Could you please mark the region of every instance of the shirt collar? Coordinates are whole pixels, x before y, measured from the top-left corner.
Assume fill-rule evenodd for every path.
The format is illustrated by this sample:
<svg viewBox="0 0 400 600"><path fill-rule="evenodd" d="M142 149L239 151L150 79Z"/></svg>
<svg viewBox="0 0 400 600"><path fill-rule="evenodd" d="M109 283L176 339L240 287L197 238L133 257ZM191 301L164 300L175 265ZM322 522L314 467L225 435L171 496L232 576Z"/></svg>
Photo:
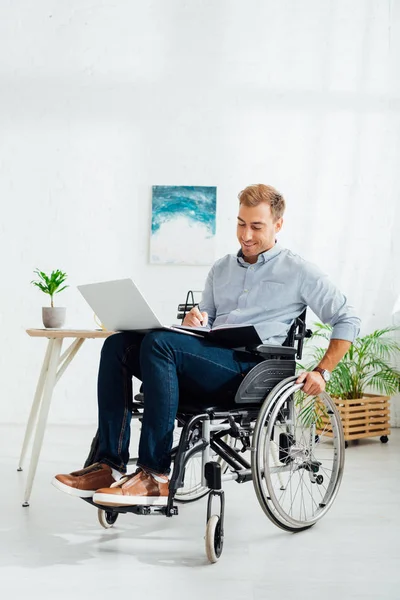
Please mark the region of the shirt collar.
<svg viewBox="0 0 400 600"><path fill-rule="evenodd" d="M256 264L263 264L267 262L279 254L282 250L282 247L277 241L274 246L270 249L258 255ZM246 267L251 266L251 263L246 262L243 257L242 249L240 249L237 254L237 262L242 266Z"/></svg>

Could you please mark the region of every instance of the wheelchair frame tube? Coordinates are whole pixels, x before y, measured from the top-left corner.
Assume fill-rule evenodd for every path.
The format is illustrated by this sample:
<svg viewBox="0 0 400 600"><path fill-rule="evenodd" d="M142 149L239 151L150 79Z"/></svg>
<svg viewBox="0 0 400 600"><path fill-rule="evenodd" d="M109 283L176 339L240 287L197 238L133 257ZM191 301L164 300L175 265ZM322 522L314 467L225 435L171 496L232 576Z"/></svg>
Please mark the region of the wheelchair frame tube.
<svg viewBox="0 0 400 600"><path fill-rule="evenodd" d="M223 424L217 425L219 424L213 424L212 420L210 423L210 432L215 431L227 431L231 429L231 425L229 423Z"/></svg>
<svg viewBox="0 0 400 600"><path fill-rule="evenodd" d="M174 508L173 505L173 499L176 491L183 483L183 463L187 452L191 452L187 450L188 435L193 426L202 421L209 421L210 418L207 412L193 417L188 421L187 421L183 427L179 443L175 456L174 463L174 467L169 486L169 493L167 507L166 516L172 516Z"/></svg>
<svg viewBox="0 0 400 600"><path fill-rule="evenodd" d="M252 478L252 472L251 468L249 469L245 469L241 470L238 472L231 473L222 475L221 478L222 482L236 480L243 478L241 477L246 477L246 479L249 475L251 480Z"/></svg>
<svg viewBox="0 0 400 600"><path fill-rule="evenodd" d="M202 425L203 439L207 444L203 450L202 455L202 486L207 487L207 481L205 477L205 467L206 463L210 461L210 437L211 425L209 420L205 420Z"/></svg>
<svg viewBox="0 0 400 600"><path fill-rule="evenodd" d="M234 449L232 448L221 439L213 440L210 443L211 448L216 451L230 466L236 470L240 470L243 468L247 469L251 467L250 463Z"/></svg>

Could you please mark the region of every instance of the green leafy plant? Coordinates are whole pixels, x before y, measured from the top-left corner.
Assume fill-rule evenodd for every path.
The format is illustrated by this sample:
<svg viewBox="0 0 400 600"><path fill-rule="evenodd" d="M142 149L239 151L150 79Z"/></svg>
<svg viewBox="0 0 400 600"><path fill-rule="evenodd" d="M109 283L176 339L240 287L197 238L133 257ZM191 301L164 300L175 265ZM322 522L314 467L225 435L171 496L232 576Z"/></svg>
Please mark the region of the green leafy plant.
<svg viewBox="0 0 400 600"><path fill-rule="evenodd" d="M299 411L298 415L301 422L305 427L310 427L314 424L321 429L323 428L323 417L327 416L325 404L318 402L318 396L309 396L300 390L295 393L295 404Z"/></svg>
<svg viewBox="0 0 400 600"><path fill-rule="evenodd" d="M362 337L358 337L333 372L331 379L327 384L326 389L327 393L334 398L349 399L355 399L362 398L368 390L390 396L400 391L400 371L393 366L393 359L396 355L400 355L400 345L390 336L399 327L387 327ZM303 367L309 370L317 366L326 352L326 348L311 344L319 338L329 341L331 336L332 326L316 322L313 333L307 346L307 352L311 357L310 363Z"/></svg>
<svg viewBox="0 0 400 600"><path fill-rule="evenodd" d="M39 281L32 280L31 283L37 287L46 294L50 295L51 301L51 307L55 307L54 306L53 298L54 294L59 293L68 287L68 285L64 285L61 289L60 287L65 281L67 277L67 274L59 270L53 271L50 276L47 275L43 272L37 269L33 272L38 275Z"/></svg>

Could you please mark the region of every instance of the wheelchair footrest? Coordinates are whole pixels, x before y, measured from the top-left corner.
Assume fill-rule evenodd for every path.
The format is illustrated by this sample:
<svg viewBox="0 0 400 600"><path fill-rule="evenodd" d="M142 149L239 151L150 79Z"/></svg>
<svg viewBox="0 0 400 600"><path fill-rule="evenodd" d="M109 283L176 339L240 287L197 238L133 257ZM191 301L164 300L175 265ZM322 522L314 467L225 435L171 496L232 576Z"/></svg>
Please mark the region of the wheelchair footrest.
<svg viewBox="0 0 400 600"><path fill-rule="evenodd" d="M100 509L110 513L131 513L139 515L156 515L173 516L178 515L178 506L172 506L168 511L168 506L155 506L143 505L121 506L107 506L99 504L94 503L91 498L82 498L87 502Z"/></svg>
<svg viewBox="0 0 400 600"><path fill-rule="evenodd" d="M157 506L135 505L137 506L119 507L113 507L112 510L116 512L125 513L131 513L139 515L167 515L167 506ZM168 516L173 516L178 514L178 507L174 506L170 510Z"/></svg>

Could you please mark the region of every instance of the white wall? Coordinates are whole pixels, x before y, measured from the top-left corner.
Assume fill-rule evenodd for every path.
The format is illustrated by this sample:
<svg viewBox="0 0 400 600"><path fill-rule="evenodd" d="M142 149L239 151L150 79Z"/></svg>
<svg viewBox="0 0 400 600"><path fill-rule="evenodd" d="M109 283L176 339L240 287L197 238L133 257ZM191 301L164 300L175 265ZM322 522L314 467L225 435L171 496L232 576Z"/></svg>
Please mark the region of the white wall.
<svg viewBox="0 0 400 600"><path fill-rule="evenodd" d="M217 256L236 250L235 223L238 191L249 183L264 182L278 187L287 198L288 208L281 242L324 268L358 308L365 332L391 323L391 309L400 290L399 127L399 26L400 6L390 0L272 1L207 0L95 1L20 0L0 3L0 193L2 216L0 223L2 351L0 355L1 421L25 422L44 350L44 340L29 339L23 329L40 325L42 295L30 284L35 266L47 271L58 268L68 271L70 287L58 300L68 307L68 326L93 327L92 314L74 287L79 283L128 276L134 277L165 322L174 321L176 304L181 301L188 287L201 288L208 268L148 265L152 184L218 185ZM57 389L49 420L56 422L94 422L96 417L96 373L101 342L88 340Z"/></svg>

